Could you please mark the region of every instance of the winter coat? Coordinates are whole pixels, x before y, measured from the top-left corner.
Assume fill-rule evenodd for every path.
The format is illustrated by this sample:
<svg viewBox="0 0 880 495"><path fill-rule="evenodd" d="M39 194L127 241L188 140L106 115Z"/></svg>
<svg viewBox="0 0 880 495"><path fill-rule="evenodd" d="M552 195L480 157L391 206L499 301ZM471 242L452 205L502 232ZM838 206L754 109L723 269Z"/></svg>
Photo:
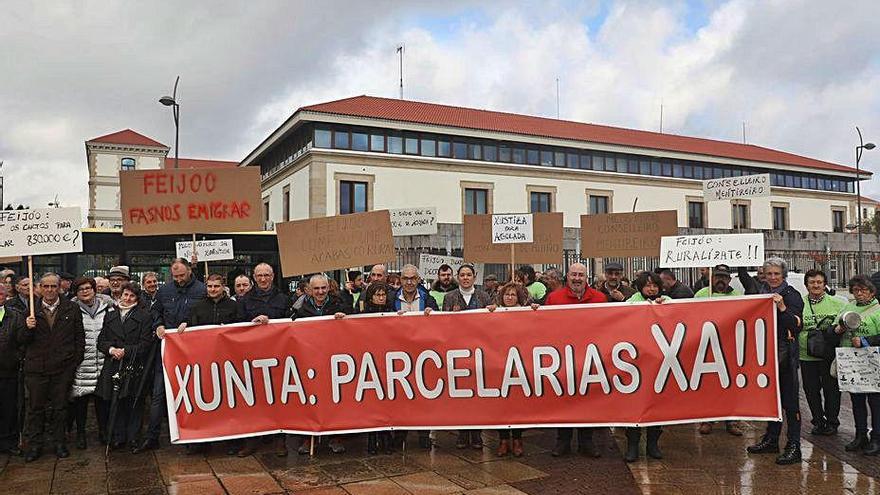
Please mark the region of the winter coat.
<svg viewBox="0 0 880 495"><path fill-rule="evenodd" d="M55 313L54 325L50 325L44 313L42 300L35 300L37 326L33 330L23 327L17 337L18 341L24 346L24 372L31 374L54 374L64 372L73 373L83 359L85 344L85 338L81 310L77 304L63 299L59 300Z"/></svg>
<svg viewBox="0 0 880 495"><path fill-rule="evenodd" d="M146 365L150 348L153 340L152 323L152 316L147 312L138 306L130 310L123 321L120 311L115 308L107 312L103 323L103 327L97 341L97 347L104 358L104 362L96 391L97 395L107 400L112 399L113 385L113 376L120 371L120 366L124 366L126 371L120 374L122 379L119 397L125 397L134 393ZM111 347L125 350L125 355L121 361L113 359L109 352Z"/></svg>
<svg viewBox="0 0 880 495"><path fill-rule="evenodd" d="M21 357L21 349L17 340L17 334L25 330L24 316L15 311L6 308L2 321L0 321L0 378L12 378L17 376Z"/></svg>
<svg viewBox="0 0 880 495"><path fill-rule="evenodd" d="M240 310L244 321L251 321L258 316L264 315L271 319L287 318L291 316L290 303L290 299L277 288L273 286L269 290L265 291L255 287L239 298Z"/></svg>
<svg viewBox="0 0 880 495"><path fill-rule="evenodd" d="M96 298L97 310L94 317L80 307L78 303L74 302L79 308L82 314L83 326L85 335L84 358L75 371L74 381L71 390L71 397L80 397L94 393L98 382L104 362L104 355L98 352L97 341L103 327L103 323L109 311L115 311L115 306L100 298Z"/></svg>
<svg viewBox="0 0 880 495"><path fill-rule="evenodd" d="M206 297L206 286L201 282L192 277L184 286L178 286L176 282L167 283L160 287L157 293L156 301L153 306L154 325L163 326L167 329L175 329L182 323L188 321L194 305Z"/></svg>
<svg viewBox="0 0 880 495"><path fill-rule="evenodd" d="M596 289L601 292L606 296L607 302L614 303L621 302L625 302L637 292L635 289L622 283L618 285L617 289L623 296L622 300L618 301L611 297L611 290L607 286L607 284L603 283Z"/></svg>
<svg viewBox="0 0 880 495"><path fill-rule="evenodd" d="M439 310L438 302L435 299L428 291L421 286L417 287L419 295L419 310L423 312L426 308L430 308L433 310ZM403 291L395 295L394 299L390 301L393 311L398 311L401 309L403 302L400 298Z"/></svg>
<svg viewBox="0 0 880 495"><path fill-rule="evenodd" d="M23 298L17 295L8 298L5 304L7 310L12 310L22 315L29 315L28 297Z"/></svg>
<svg viewBox="0 0 880 495"><path fill-rule="evenodd" d="M672 299L681 299L690 298L694 297L694 292L688 287L679 281L676 282L669 290L665 292L667 296Z"/></svg>
<svg viewBox="0 0 880 495"><path fill-rule="evenodd" d="M188 324L189 326L206 325L217 325L241 322L243 319L240 305L224 295L220 299L216 301L210 298L199 301L194 307Z"/></svg>
<svg viewBox="0 0 880 495"><path fill-rule="evenodd" d="M468 305L465 301L460 289L446 293L443 303L443 311L454 311L480 309L484 308L492 303L491 299L487 293L480 289L475 289Z"/></svg>
<svg viewBox="0 0 880 495"><path fill-rule="evenodd" d="M338 312L349 314L352 312L352 307L344 303L339 298L328 294L323 306L319 308L315 304L313 297L307 297L301 307L299 308L294 316L294 319L333 315Z"/></svg>

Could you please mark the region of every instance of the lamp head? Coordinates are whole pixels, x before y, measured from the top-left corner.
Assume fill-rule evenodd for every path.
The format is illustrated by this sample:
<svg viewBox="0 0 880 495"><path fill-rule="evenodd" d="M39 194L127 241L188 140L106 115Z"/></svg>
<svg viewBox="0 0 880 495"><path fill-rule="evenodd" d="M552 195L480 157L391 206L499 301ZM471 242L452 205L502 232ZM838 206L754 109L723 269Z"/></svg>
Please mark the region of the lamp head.
<svg viewBox="0 0 880 495"><path fill-rule="evenodd" d="M868 142L870 143L865 143L862 147L865 149L870 150L874 149L876 147L874 143Z"/></svg>
<svg viewBox="0 0 880 495"><path fill-rule="evenodd" d="M164 96L159 99L160 103L166 106L172 106L176 104L176 102L174 98L170 96Z"/></svg>

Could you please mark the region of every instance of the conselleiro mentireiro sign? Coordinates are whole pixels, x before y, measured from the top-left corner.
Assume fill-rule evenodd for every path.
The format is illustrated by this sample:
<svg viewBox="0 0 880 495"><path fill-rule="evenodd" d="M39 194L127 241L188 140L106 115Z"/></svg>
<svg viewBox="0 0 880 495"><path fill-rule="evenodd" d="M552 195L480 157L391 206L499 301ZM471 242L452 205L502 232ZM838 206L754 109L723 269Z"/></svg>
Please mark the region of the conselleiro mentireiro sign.
<svg viewBox="0 0 880 495"><path fill-rule="evenodd" d="M492 216L492 243L497 244L524 243L529 243L533 242L533 218L531 214L498 214Z"/></svg>
<svg viewBox="0 0 880 495"><path fill-rule="evenodd" d="M430 235L436 234L438 230L436 207L421 207L415 208L389 209L393 236Z"/></svg>
<svg viewBox="0 0 880 495"><path fill-rule="evenodd" d="M195 242L197 256L197 260L201 262L229 260L234 259L233 243L233 239L218 239L214 240L200 240ZM175 243L177 257L189 260L192 258L193 241L183 241Z"/></svg>
<svg viewBox="0 0 880 495"><path fill-rule="evenodd" d="M731 177L703 180L703 189L704 199L708 201L731 200L764 197L769 197L771 193L771 187L770 174L758 174L746 176Z"/></svg>
<svg viewBox="0 0 880 495"><path fill-rule="evenodd" d="M760 266L764 261L764 242L762 234L716 234L712 235L678 236L665 236L661 238L660 253L660 266L671 268L710 267L720 264L725 264L732 267L749 266Z"/></svg>
<svg viewBox="0 0 880 495"><path fill-rule="evenodd" d="M54 254L82 252L81 211L78 207L21 210L0 210L0 256L17 256Z"/></svg>

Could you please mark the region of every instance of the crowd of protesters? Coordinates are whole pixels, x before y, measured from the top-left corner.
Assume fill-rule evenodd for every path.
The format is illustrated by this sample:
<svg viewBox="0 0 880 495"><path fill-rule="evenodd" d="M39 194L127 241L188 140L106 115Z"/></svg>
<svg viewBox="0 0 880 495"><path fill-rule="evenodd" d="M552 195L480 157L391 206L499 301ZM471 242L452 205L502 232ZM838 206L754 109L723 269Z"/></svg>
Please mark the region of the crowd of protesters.
<svg viewBox="0 0 880 495"><path fill-rule="evenodd" d="M777 454L777 464L792 464L801 461L800 436L799 380L809 405L813 435L837 435L841 396L834 373L834 348L880 346L880 310L875 282L862 274L849 280L850 302L834 296L822 271L812 269L805 274L806 295L788 285L786 261L771 257L752 278L743 267L737 270L743 293L731 286L733 272L726 264L704 269L693 287L682 283L671 269L634 272L631 283L621 263L605 262L602 272L590 283L586 266L574 262L565 273L555 267L539 273L530 265L521 266L507 283L488 273L479 287L473 265L441 266L432 285L426 285L414 265L404 265L398 273L389 273L384 265L373 265L368 273L350 272L343 286L321 273L304 278L290 295L279 289L273 267L263 262L253 267L253 278L239 274L230 283L220 274L207 274L200 281L187 260L175 259L170 267L171 280L164 282L152 271L133 281L126 266L112 267L105 278L46 273L35 281L8 270L0 271L0 451L34 461L51 448L58 458L69 457L68 441L72 438L77 449L87 449L86 426L91 405L98 428L97 441L111 449L140 453L158 448L167 412L159 343L167 332L185 332L187 327L248 322L266 325L270 320L322 316L344 318L351 314L489 310L501 307L530 307L537 311L544 305L607 303L664 303L674 299L772 294L777 313L779 380L787 441L779 453L783 422L769 422L763 436L747 452ZM851 393L856 437L844 447L848 451L880 455L880 393ZM407 431L367 433L366 449L370 454L391 453L405 444ZM497 456L522 456L525 450L521 429L499 429ZM226 441L222 447L228 455L249 456L261 448L260 438ZM577 453L592 457L601 456L593 441L594 428L577 428ZM558 428L553 457L571 455L575 428ZM639 459L642 428L626 428L626 462ZM661 426L646 427L645 455L660 459ZM455 447L483 449L483 431L461 430ZM277 456L287 456L288 434L266 438ZM340 436L330 436L326 446L333 455L346 452ZM430 431L419 431L417 444L426 450L434 447ZM309 437L299 437L298 454L310 454L315 446ZM741 437L742 429L736 421L725 422L726 433ZM696 426L703 436L712 433L711 421ZM189 453L199 453L211 445L186 446Z"/></svg>

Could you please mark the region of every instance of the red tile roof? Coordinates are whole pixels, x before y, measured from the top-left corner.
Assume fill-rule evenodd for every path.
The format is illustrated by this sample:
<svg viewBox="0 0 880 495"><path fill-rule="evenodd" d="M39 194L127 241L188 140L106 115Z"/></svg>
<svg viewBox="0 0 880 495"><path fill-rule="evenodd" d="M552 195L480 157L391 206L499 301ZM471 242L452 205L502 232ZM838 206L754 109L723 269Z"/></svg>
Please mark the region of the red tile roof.
<svg viewBox="0 0 880 495"><path fill-rule="evenodd" d="M86 142L96 142L114 144L121 144L145 146L161 147L168 148L167 146L148 137L129 129L120 131L91 139Z"/></svg>
<svg viewBox="0 0 880 495"><path fill-rule="evenodd" d="M404 100L374 97L364 95L303 107L305 111L372 118L404 122L519 134L525 135L645 148L788 165L830 171L855 172L854 168L753 145L693 137L645 131L508 113ZM861 171L866 176L871 176L869 171Z"/></svg>
<svg viewBox="0 0 880 495"><path fill-rule="evenodd" d="M179 168L233 168L239 166L239 162L202 159L179 158ZM174 157L165 157L165 168L170 169L174 168Z"/></svg>

